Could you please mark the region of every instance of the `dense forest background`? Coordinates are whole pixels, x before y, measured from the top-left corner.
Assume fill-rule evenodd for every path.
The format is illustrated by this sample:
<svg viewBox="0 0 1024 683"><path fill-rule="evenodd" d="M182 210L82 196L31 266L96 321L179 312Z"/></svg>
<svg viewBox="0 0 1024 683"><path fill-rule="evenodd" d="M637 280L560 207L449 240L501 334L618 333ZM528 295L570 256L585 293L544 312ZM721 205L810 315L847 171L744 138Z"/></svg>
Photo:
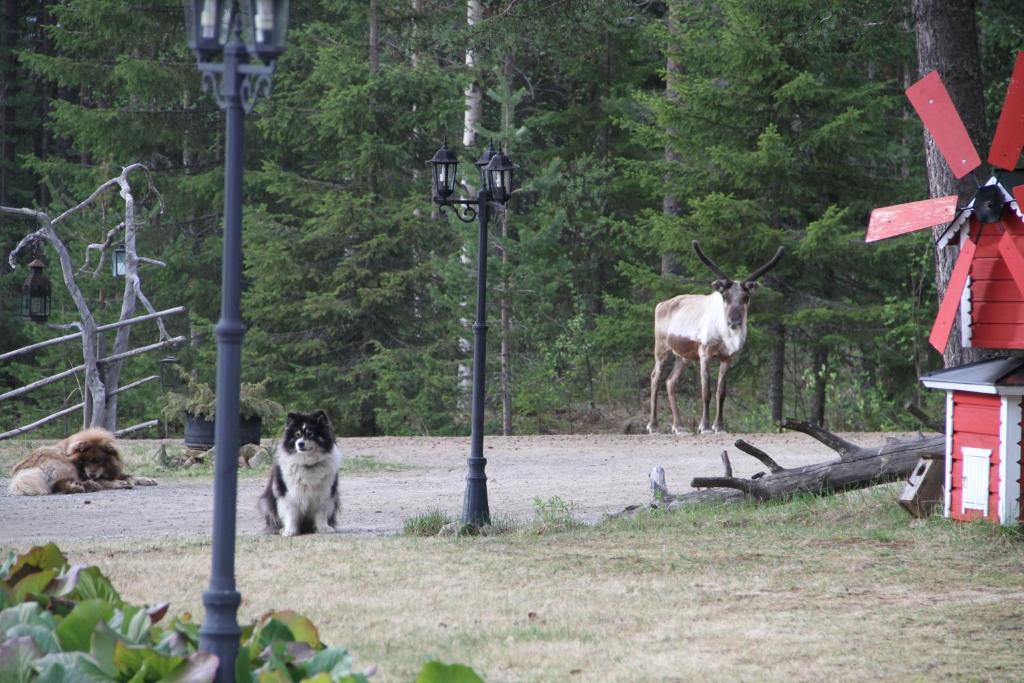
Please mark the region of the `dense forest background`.
<svg viewBox="0 0 1024 683"><path fill-rule="evenodd" d="M468 434L468 366L475 273L475 230L432 208L426 162L446 135L467 167L493 139L519 164L516 196L492 225L489 288L488 433L615 429L646 422L654 304L679 293L708 293L712 277L689 250L693 238L725 269L741 278L785 245L788 254L752 302L747 347L733 371L727 414L732 431L767 430L780 415L815 420L838 430L910 428L902 406L909 400L938 401L920 392L916 376L943 363L926 341L935 308L934 261L928 231L872 245L862 243L871 208L928 197L921 128L902 92L918 75L910 0L490 0L463 2L435 0L312 0L294 4L289 46L279 63L272 94L248 117L245 188L244 380L266 381L271 395L290 409L325 408L341 434ZM186 42L178 0L3 0L0 204L61 210L74 205L127 164L140 161L149 167L163 203L140 182L140 253L168 262L168 268L142 266L147 293L157 309L186 304L189 314L166 323L192 341L178 352L186 372L211 382L214 372L223 190L223 116L202 86ZM994 125L1016 50L1024 46L1024 13L1016 0L977 0L978 31L989 133ZM0 217L0 352L58 334L21 319L19 289L28 269L9 269L5 256L33 226L25 218ZM12 428L80 400L78 382L67 381L0 404L0 426ZM80 345L66 344L0 365L0 392L81 362ZM118 222L123 207L115 193L61 229L76 259ZM121 286L106 272L79 281L102 323L117 319ZM121 397L121 424L157 417L161 390L153 383ZM692 427L699 420L697 372L688 368L679 392L681 408ZM52 323L72 320L76 310L60 287L54 255L43 250L56 291ZM156 371L157 356L129 360L123 381ZM139 326L132 345L156 341L155 328Z"/></svg>

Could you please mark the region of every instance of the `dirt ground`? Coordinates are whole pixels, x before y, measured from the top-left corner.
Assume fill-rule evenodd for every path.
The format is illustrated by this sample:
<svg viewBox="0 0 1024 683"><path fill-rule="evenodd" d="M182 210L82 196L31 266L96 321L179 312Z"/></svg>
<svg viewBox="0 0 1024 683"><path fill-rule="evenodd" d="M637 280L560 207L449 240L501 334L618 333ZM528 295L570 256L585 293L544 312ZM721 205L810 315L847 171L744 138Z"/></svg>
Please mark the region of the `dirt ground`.
<svg viewBox="0 0 1024 683"><path fill-rule="evenodd" d="M508 516L524 520L532 517L535 497L546 500L556 496L572 504L575 516L593 522L603 515L649 499L648 474L655 464L665 467L670 491L686 491L693 476L721 474L720 452L728 450L737 476L747 476L765 468L733 447L733 442L740 436L764 449L784 466L797 466L833 458L831 451L809 437L796 433L701 436L639 435L574 435L507 437L487 436L485 445L491 517ZM7 479L0 478L0 545L37 540L76 540L98 538L198 537L210 534L213 503L211 478L161 479L158 486L89 494L17 498L7 494ZM399 470L358 472L342 478L340 486L343 504L339 533L361 535L399 532L405 519L431 509L447 510L456 519L462 504L469 438L344 438L339 444L345 455L408 466ZM255 505L264 484L262 478L240 478L238 493L238 535L258 535L262 528ZM846 435L863 446L881 443L885 434Z"/></svg>

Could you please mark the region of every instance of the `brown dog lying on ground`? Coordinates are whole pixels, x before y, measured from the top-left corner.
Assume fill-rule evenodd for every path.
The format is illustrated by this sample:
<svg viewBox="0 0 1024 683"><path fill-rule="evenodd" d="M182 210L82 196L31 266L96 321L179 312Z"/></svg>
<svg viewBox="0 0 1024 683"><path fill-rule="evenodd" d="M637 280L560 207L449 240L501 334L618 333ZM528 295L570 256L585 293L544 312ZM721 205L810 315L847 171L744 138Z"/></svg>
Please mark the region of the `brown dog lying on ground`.
<svg viewBox="0 0 1024 683"><path fill-rule="evenodd" d="M111 489L132 488L136 485L145 486L157 484L155 480L143 477L135 477L125 474L120 456L114 444L114 437L109 431L99 428L90 428L73 435L52 446L39 447L13 467L9 490L12 495L44 495L52 493L80 493Z"/></svg>

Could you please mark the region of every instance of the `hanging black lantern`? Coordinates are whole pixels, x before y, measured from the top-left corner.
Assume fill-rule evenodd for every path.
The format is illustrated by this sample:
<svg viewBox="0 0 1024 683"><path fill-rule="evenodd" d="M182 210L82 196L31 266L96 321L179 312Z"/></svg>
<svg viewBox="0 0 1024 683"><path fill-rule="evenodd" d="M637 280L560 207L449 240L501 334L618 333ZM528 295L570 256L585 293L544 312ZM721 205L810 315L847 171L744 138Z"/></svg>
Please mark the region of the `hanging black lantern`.
<svg viewBox="0 0 1024 683"><path fill-rule="evenodd" d="M25 280L22 286L22 313L23 317L37 323L45 323L51 312L51 284L48 278L41 272L46 264L37 258L28 265L32 270L31 275Z"/></svg>
<svg viewBox="0 0 1024 683"><path fill-rule="evenodd" d="M285 50L289 18L289 0L243 0L242 4L244 25L244 37L250 53L255 53L264 63L275 59Z"/></svg>
<svg viewBox="0 0 1024 683"><path fill-rule="evenodd" d="M495 154L493 143L491 143L478 160L473 164L478 168L480 175L480 188L489 190L488 183L488 175L485 169Z"/></svg>
<svg viewBox="0 0 1024 683"><path fill-rule="evenodd" d="M114 249L112 253L112 273L115 278L121 278L125 277L126 269L126 264L125 260L126 256L126 251L122 243Z"/></svg>
<svg viewBox="0 0 1024 683"><path fill-rule="evenodd" d="M497 151L492 157L484 170L487 174L487 188L492 199L502 204L507 202L512 192L512 177L515 166L503 152Z"/></svg>
<svg viewBox="0 0 1024 683"><path fill-rule="evenodd" d="M189 46L200 61L208 61L221 53L228 38L228 27L230 23L231 7L234 3L230 0L185 0L186 24Z"/></svg>
<svg viewBox="0 0 1024 683"><path fill-rule="evenodd" d="M454 153L448 149L446 140L430 161L433 169L435 196L442 199L449 197L454 192L458 162Z"/></svg>
<svg viewBox="0 0 1024 683"><path fill-rule="evenodd" d="M170 355L160 359L160 382L162 390L166 391L171 390L177 390L180 386L181 381L178 370L179 360L176 355Z"/></svg>

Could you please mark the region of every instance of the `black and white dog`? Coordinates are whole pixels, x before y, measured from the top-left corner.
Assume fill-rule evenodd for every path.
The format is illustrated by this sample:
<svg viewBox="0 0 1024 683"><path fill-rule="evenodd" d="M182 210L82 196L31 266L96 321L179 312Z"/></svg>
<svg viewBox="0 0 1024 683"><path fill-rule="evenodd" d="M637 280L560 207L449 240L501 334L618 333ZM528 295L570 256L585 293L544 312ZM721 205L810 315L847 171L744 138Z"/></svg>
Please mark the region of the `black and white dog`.
<svg viewBox="0 0 1024 683"><path fill-rule="evenodd" d="M280 532L285 536L309 533L328 533L335 529L340 503L338 492L338 476L342 460L329 419L322 409L310 413L289 413L283 438L274 455L274 463L266 488L259 501L259 508L265 518L267 534Z"/></svg>

